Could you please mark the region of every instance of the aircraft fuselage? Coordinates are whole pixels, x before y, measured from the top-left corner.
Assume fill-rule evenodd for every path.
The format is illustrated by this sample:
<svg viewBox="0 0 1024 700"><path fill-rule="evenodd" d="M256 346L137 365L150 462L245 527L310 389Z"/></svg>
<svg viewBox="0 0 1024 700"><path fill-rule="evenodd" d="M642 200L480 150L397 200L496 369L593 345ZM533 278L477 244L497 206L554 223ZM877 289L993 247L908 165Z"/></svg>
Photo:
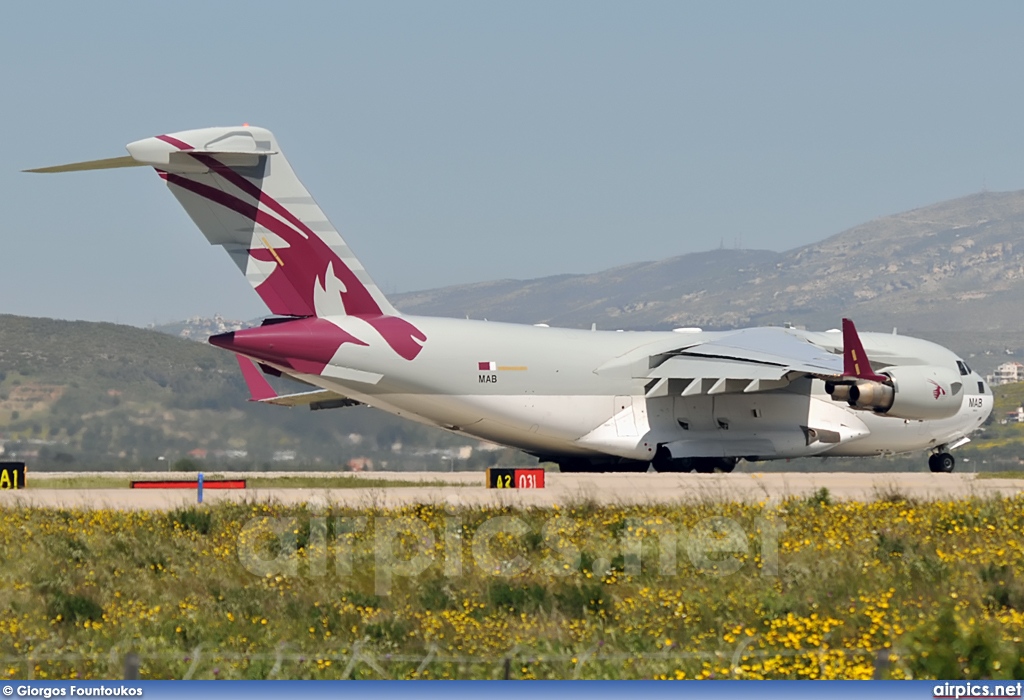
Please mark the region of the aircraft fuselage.
<svg viewBox="0 0 1024 700"><path fill-rule="evenodd" d="M270 365L298 379L398 415L548 457L613 455L626 460L650 461L660 445L672 443L675 456L775 459L822 455L862 456L923 450L952 443L978 428L992 410L993 396L976 372L963 376L962 406L954 416L937 420L906 420L853 408L830 399L821 380L802 376L770 391L651 395L651 358L689 344L705 343L730 334L726 332L625 332L577 330L433 317L403 317L428 337L419 354L410 361L394 353L368 322L352 316L322 318L358 342L343 342L330 357L318 356L327 365L319 374L299 372L263 352L239 345L223 346ZM923 364L957 367L957 356L942 346L915 338L864 332L861 339L876 365ZM843 352L841 334L787 330L791 334L837 355Z"/></svg>

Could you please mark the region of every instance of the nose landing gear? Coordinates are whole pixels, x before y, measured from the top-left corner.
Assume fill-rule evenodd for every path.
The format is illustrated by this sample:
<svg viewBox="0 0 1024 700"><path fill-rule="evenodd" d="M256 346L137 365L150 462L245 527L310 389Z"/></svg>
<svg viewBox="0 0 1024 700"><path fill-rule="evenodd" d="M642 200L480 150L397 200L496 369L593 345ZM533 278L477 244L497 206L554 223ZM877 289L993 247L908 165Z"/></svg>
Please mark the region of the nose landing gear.
<svg viewBox="0 0 1024 700"><path fill-rule="evenodd" d="M941 451L930 456L928 462L930 471L934 473L949 473L953 472L955 465L955 460L952 455L945 451Z"/></svg>

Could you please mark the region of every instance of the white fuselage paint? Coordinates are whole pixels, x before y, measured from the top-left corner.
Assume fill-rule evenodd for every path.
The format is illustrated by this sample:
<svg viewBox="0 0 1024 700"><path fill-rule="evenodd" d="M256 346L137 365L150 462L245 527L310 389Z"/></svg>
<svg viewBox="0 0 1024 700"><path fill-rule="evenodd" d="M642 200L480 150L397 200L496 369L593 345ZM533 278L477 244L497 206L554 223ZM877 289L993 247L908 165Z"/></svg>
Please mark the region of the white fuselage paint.
<svg viewBox="0 0 1024 700"><path fill-rule="evenodd" d="M977 430L993 409L992 393L975 372L963 376L963 402L958 414L943 420L910 421L853 409L830 399L819 379L802 378L774 391L646 398L650 356L725 334L701 333L584 331L442 318L405 317L428 335L422 351L412 362L398 357L364 321L340 315L329 320L369 345L342 344L332 361L336 376L299 375L299 379L340 393L390 413L545 456L574 455L609 455L649 461L660 444L672 443L674 456L739 456L769 459L821 455L863 456L917 451L946 445ZM865 349L877 364L929 364L955 367L957 358L950 350L923 340L886 334L862 333ZM803 333L805 339L832 352L841 352L841 337L835 333ZM353 376L383 377L377 382L349 381L342 370L358 370Z"/></svg>

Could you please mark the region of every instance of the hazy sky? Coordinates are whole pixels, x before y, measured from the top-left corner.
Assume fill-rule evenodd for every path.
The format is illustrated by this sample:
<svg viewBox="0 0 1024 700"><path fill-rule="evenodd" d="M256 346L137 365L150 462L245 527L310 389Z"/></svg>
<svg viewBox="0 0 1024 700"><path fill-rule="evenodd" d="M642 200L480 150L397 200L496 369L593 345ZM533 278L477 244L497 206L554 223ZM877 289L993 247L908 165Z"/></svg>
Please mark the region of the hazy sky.
<svg viewBox="0 0 1024 700"><path fill-rule="evenodd" d="M0 24L3 222L0 226L0 312L145 324L200 314L247 318L265 314L264 306L220 248L211 248L152 170L137 169L56 175L21 174L22 168L121 155L130 140L183 129L250 122L273 130L299 176L383 289L388 293L492 279L595 271L619 264L732 245L783 250L823 238L873 218L978 191L1024 189L1024 3L857 2L516 2L10 3Z"/></svg>

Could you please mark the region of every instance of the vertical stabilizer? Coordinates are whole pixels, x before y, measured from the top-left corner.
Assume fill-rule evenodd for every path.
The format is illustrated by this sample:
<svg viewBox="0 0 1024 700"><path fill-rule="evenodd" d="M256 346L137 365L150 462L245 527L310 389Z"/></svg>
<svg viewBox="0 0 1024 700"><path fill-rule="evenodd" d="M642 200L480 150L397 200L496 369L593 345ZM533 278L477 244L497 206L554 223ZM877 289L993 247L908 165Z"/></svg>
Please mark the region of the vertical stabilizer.
<svg viewBox="0 0 1024 700"><path fill-rule="evenodd" d="M136 141L126 146L130 156L38 169L34 172L64 172L148 165L154 167L211 244L223 246L274 315L300 317L358 316L371 326L398 355L410 361L418 355L427 336L397 313L294 173L270 130L245 125L237 127L214 127L167 134Z"/></svg>
<svg viewBox="0 0 1024 700"><path fill-rule="evenodd" d="M128 144L128 151L136 161L153 165L210 243L224 247L274 314L300 316L360 315L365 317L397 314L292 170L270 131L249 126L200 129L153 137Z"/></svg>

